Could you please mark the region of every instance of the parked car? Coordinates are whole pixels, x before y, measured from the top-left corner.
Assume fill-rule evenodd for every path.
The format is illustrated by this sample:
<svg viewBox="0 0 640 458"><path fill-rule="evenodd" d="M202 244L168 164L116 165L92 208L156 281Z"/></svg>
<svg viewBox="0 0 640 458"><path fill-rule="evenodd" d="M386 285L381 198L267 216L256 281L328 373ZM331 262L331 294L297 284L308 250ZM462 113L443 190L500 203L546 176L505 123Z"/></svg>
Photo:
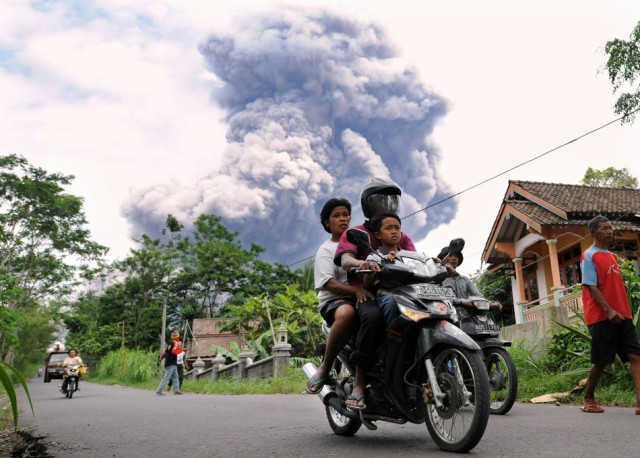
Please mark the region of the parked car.
<svg viewBox="0 0 640 458"><path fill-rule="evenodd" d="M45 361L45 367L44 382L49 383L53 379L62 379L64 374L63 362L67 356L68 356L66 352L50 352Z"/></svg>

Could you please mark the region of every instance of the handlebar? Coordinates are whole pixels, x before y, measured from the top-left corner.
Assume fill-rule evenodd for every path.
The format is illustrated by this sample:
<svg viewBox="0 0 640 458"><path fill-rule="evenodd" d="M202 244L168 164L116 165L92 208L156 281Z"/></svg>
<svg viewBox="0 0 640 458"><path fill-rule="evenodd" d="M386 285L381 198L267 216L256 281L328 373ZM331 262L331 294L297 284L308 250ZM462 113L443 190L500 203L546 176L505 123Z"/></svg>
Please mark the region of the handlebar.
<svg viewBox="0 0 640 458"><path fill-rule="evenodd" d="M473 309L476 309L475 301L466 299L460 299L458 298L453 300L454 304L462 306ZM489 304L489 308L491 309L495 309L502 310L503 307L501 303L497 301L490 301Z"/></svg>

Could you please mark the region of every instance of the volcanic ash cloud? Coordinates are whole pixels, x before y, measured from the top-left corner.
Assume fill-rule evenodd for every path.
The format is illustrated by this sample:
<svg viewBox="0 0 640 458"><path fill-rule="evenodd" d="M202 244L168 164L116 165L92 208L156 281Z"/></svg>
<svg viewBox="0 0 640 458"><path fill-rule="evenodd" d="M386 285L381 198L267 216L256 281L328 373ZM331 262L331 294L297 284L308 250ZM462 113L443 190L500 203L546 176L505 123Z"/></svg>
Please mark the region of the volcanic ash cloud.
<svg viewBox="0 0 640 458"><path fill-rule="evenodd" d="M348 197L354 205L354 223L361 224L362 216L358 210L360 189L374 176L390 177L402 187L401 216L420 210L434 200L451 194L447 184L438 174L439 155L428 140L435 124L446 111L445 101L425 87L413 70L404 65L383 30L377 25L330 13L294 11L279 17L255 17L246 19L232 35L211 35L199 47L209 69L221 83L212 88L212 100L226 111L228 127L226 148L220 169L210 173L194 184L165 183L136 191L123 210L138 232L157 234L169 212L188 225L204 212L222 216L224 225L239 232L243 241L267 247L266 259L289 262L311 255L326 236L319 223L319 211L325 200L334 196ZM453 218L457 204L449 201L427 212L421 212L403 221L403 229L416 240L423 238L429 230Z"/></svg>

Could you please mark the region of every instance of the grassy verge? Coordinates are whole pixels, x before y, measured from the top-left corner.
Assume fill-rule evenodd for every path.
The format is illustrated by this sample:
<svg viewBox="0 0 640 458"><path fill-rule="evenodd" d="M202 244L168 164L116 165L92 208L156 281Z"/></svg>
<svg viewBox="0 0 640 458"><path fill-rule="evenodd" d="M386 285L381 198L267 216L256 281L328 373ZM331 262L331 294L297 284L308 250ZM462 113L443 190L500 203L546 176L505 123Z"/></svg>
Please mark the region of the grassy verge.
<svg viewBox="0 0 640 458"><path fill-rule="evenodd" d="M284 375L278 378L247 380L240 380L228 378L223 378L216 381L206 380L185 380L182 389L185 392L205 394L227 394L231 395L252 394L298 394L303 393L306 380L300 370L296 368L289 368ZM130 386L141 389L156 390L161 380L161 373L156 378L142 382L132 382L123 378L111 377L92 376L88 381L104 384Z"/></svg>
<svg viewBox="0 0 640 458"><path fill-rule="evenodd" d="M131 386L142 389L155 390L161 381L163 371L160 367L155 352L150 352L126 350L123 364L121 352L113 352L106 356L100 363L97 370L93 372L88 380L92 382L115 385ZM306 381L300 369L291 367L287 370L283 376L276 378L249 380L240 380L229 378L224 378L216 381L206 380L185 380L182 389L186 392L209 394L280 394L303 393Z"/></svg>
<svg viewBox="0 0 640 458"><path fill-rule="evenodd" d="M518 402L530 402L532 398L546 394L572 391L577 386L580 380L586 378L589 367L569 372L554 373L548 368L549 362L533 356L532 352L524 348L516 343L510 350L518 369L519 381ZM155 390L160 382L162 375L155 352L126 351L124 371L122 369L122 358L119 352L108 355L100 364L98 370L91 374L89 381L106 384L129 386L149 390ZM300 369L291 366L283 377L251 380L241 380L225 378L216 381L206 380L186 380L182 389L186 392L206 394L303 394L306 381ZM596 392L597 399L604 405L633 406L635 402L635 394L627 365L625 378L604 377ZM561 399L561 403L578 404L582 402L583 390Z"/></svg>
<svg viewBox="0 0 640 458"><path fill-rule="evenodd" d="M518 397L518 402L530 402L534 398L545 394L571 392L579 383L582 379L586 379L590 366L565 372L554 373L545 367L545 361L541 358L535 358L530 351L525 349L520 345L515 345L509 350L517 366L519 380ZM596 397L601 404L630 407L635 405L635 392L627 364L626 368L627 372L626 376L615 378L605 374L596 390ZM574 393L559 400L565 404L582 404L584 389L580 389Z"/></svg>

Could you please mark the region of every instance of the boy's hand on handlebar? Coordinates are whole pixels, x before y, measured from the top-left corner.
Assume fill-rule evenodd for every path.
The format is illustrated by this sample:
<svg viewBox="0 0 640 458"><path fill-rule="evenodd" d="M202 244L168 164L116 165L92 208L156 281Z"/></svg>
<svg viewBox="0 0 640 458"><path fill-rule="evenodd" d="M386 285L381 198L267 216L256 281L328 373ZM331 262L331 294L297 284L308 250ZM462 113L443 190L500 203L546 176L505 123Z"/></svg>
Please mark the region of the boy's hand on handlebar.
<svg viewBox="0 0 640 458"><path fill-rule="evenodd" d="M364 270L369 270L373 272L380 272L381 269L379 264L375 262L368 262L366 261L361 264L360 263L359 269Z"/></svg>

